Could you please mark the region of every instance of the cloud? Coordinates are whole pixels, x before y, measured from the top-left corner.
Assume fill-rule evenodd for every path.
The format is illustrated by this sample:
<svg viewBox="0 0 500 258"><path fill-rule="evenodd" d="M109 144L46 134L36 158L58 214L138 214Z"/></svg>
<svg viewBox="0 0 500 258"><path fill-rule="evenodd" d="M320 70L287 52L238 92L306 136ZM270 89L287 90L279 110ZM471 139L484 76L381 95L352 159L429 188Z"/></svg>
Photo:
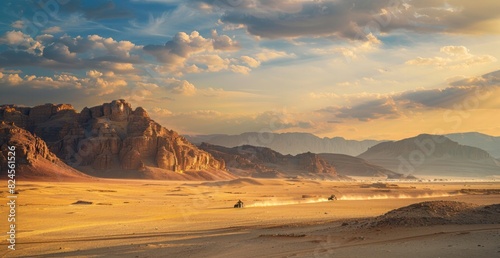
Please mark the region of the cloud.
<svg viewBox="0 0 500 258"><path fill-rule="evenodd" d="M79 0L67 0L65 1L61 1L60 7L62 11L72 14L82 14L86 19L91 20L104 20L109 19L128 18L133 17L133 12L124 8L120 5L117 6L112 0L98 3L98 5L85 5Z"/></svg>
<svg viewBox="0 0 500 258"><path fill-rule="evenodd" d="M40 56L43 51L44 47L42 43L19 31L7 31L0 39L0 43L6 45L11 48L7 51L11 50L25 52L36 56Z"/></svg>
<svg viewBox="0 0 500 258"><path fill-rule="evenodd" d="M319 112L330 114L329 119L333 121L354 119L365 122L377 119L392 119L402 117L413 112L439 110L458 109L466 105L472 108L496 108L493 106L489 106L491 101L487 101L487 99L495 99L500 91L500 71L496 71L482 76L468 78L450 83L450 86L440 89L421 89L388 94L367 94L339 95L332 93L310 93L310 97L315 99L324 98L329 98L343 101L352 105L340 106L330 106L319 110ZM491 105L497 105L493 101Z"/></svg>
<svg viewBox="0 0 500 258"><path fill-rule="evenodd" d="M383 43L376 37L371 33L366 36L366 41L353 42L348 46L340 46L329 48L316 48L312 49L312 53L317 55L321 55L340 54L345 58L349 60L358 58L358 56L377 49Z"/></svg>
<svg viewBox="0 0 500 258"><path fill-rule="evenodd" d="M250 73L251 72L251 68L245 66L239 65L232 65L229 67L232 72L237 73L245 74L245 75Z"/></svg>
<svg viewBox="0 0 500 258"><path fill-rule="evenodd" d="M54 26L43 30L42 33L49 34L53 34L58 33L62 31L60 27L56 26Z"/></svg>
<svg viewBox="0 0 500 258"><path fill-rule="evenodd" d="M57 38L51 35L45 34L34 38L19 31L8 31L0 39L0 43L6 44L9 48L0 53L0 67L25 66L30 66L47 68L68 69L93 69L97 68L104 69L113 70L118 73L125 71L122 69L127 65L114 65L117 64L126 64L130 65L143 62L137 53L143 48L129 41L117 41L110 37L106 38L98 35L90 35L86 37L72 37L65 35Z"/></svg>
<svg viewBox="0 0 500 258"><path fill-rule="evenodd" d="M235 51L240 49L240 47L239 43L232 40L229 36L225 35L218 35L217 31L216 30L212 30L211 37L212 35L213 43L213 47L215 50L230 51Z"/></svg>
<svg viewBox="0 0 500 258"><path fill-rule="evenodd" d="M500 70L499 70L480 76L476 76L460 79L462 80L456 80L450 83L451 86L457 86L455 87L466 86L487 87L496 86L500 86Z"/></svg>
<svg viewBox="0 0 500 258"><path fill-rule="evenodd" d="M277 132L288 131L293 131L314 130L318 128L317 124L304 114L300 113L293 113L286 110L271 110L267 111L242 114L221 112L213 109L200 109L186 112L174 112L163 115L161 114L151 113L153 118L157 119L164 125L170 128L174 128L179 131L186 134L215 133L219 133L223 131L229 133L239 133L247 131L264 132L273 131ZM202 128L198 125L201 123L204 124Z"/></svg>
<svg viewBox="0 0 500 258"><path fill-rule="evenodd" d="M104 74L93 69L92 71L87 72L87 77L80 78L70 74L58 74L51 76L46 76L26 75L22 77L17 74L3 74L0 78L0 87L4 90L13 87L24 92L30 92L34 89L69 89L78 91L84 94L100 96L108 95L114 93L127 86L127 82L111 73Z"/></svg>
<svg viewBox="0 0 500 258"><path fill-rule="evenodd" d="M471 54L469 49L464 46L444 46L440 50L440 52L445 55L433 57L419 57L407 61L406 64L410 65L431 66L436 66L442 68L446 67L455 68L473 66L475 65L496 62L497 60L496 58L490 55L475 55Z"/></svg>
<svg viewBox="0 0 500 258"><path fill-rule="evenodd" d="M199 70L187 65L189 63L194 64L199 68L198 64L206 66L206 71L215 72L228 68L229 61L220 57L216 51L234 51L240 48L237 42L224 35L220 36L216 31L212 31L212 38L205 38L196 31L194 31L189 34L182 32L177 33L172 40L168 41L165 45L147 45L143 48L145 52L155 57L158 62L162 63L166 70L172 72L188 72L190 71L199 72Z"/></svg>
<svg viewBox="0 0 500 258"><path fill-rule="evenodd" d="M197 93L195 92L197 91L195 86L189 82L185 80L171 79L167 79L167 81L170 81L167 87L167 88L171 89L171 92L175 94L180 94L188 96L191 96Z"/></svg>
<svg viewBox="0 0 500 258"><path fill-rule="evenodd" d="M213 55L199 55L192 57L189 61L189 62L194 64L198 67L205 67L204 71L205 70L211 72L216 72L227 69L230 63L230 60L221 58L219 55L211 54Z"/></svg>
<svg viewBox="0 0 500 258"><path fill-rule="evenodd" d="M387 33L398 30L404 30L422 33L444 32L461 33L500 33L498 23L500 15L496 10L500 9L500 2L493 0L487 0L479 4L466 0L408 1L391 1L383 0L361 1L356 0L334 1L314 1L302 0L284 1L250 0L231 1L194 0L190 2L202 3L216 9L223 13L221 20L224 23L244 25L249 34L265 38L292 38L309 36L320 37L335 37L354 40L365 40L367 34L381 32Z"/></svg>
<svg viewBox="0 0 500 258"><path fill-rule="evenodd" d="M12 28L19 29L23 29L25 25L23 20L18 20L14 22L11 25Z"/></svg>
<svg viewBox="0 0 500 258"><path fill-rule="evenodd" d="M395 102L392 98L387 97L385 98L375 99L367 101L357 105L350 107L329 107L319 110L321 112L325 112L330 113L337 119L354 119L365 122L371 120L384 118L389 119L394 119L399 117L402 115L397 106Z"/></svg>
<svg viewBox="0 0 500 258"><path fill-rule="evenodd" d="M250 67L255 68L260 66L261 62L257 60L256 59L249 56L242 56L241 55L240 60L246 64Z"/></svg>
<svg viewBox="0 0 500 258"><path fill-rule="evenodd" d="M149 112L153 113L151 114L157 116L166 117L171 116L173 114L170 110L163 108L155 107Z"/></svg>
<svg viewBox="0 0 500 258"><path fill-rule="evenodd" d="M255 59L261 62L265 62L276 59L285 58L291 58L295 57L295 54L290 54L283 51L281 51L270 49L263 49L263 50L255 55Z"/></svg>

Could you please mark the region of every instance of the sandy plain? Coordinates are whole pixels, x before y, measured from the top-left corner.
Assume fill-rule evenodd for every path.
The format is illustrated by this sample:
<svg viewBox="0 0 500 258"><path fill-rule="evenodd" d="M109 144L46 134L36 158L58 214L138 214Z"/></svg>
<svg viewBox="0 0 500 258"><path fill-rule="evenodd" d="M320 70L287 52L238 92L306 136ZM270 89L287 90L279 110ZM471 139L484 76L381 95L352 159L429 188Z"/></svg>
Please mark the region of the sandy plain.
<svg viewBox="0 0 500 258"><path fill-rule="evenodd" d="M500 204L500 182L391 182L379 184L375 182L336 182L326 181L242 178L230 181L214 182L160 181L102 179L91 182L17 182L18 193L16 216L16 251L7 250L7 240L2 240L0 256L5 257L500 257L500 224L481 224L420 226L416 225L375 227L366 226L376 217L395 209L419 202L435 200L449 200L481 205ZM7 203L2 201L1 218L2 231L7 230ZM232 208L239 198L245 203L246 207L242 209ZM325 199L333 193L340 199L332 202ZM0 197L7 201L7 191L1 191ZM93 204L73 204L78 201L87 201ZM489 189L494 191L486 192L473 189Z"/></svg>

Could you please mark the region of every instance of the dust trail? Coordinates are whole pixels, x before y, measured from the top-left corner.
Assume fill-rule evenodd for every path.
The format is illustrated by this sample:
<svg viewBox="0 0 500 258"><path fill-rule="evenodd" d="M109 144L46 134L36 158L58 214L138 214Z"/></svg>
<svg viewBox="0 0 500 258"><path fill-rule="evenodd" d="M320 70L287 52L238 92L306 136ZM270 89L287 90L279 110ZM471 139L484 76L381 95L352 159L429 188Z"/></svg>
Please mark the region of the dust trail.
<svg viewBox="0 0 500 258"><path fill-rule="evenodd" d="M411 199L430 198L449 197L461 195L462 194L438 193L427 193L423 194L396 194L390 195L386 194L368 195L345 195L337 196L337 200L371 200L394 199ZM330 201L326 198L319 198L315 199L293 200L280 201L276 200L259 201L251 204L246 205L246 207L265 207L276 206L291 205L300 204L315 203L326 202Z"/></svg>
<svg viewBox="0 0 500 258"><path fill-rule="evenodd" d="M248 207L263 207L276 206L289 205L300 204L313 203L326 202L329 200L326 198L319 198L317 199L295 200L285 201L279 201L275 200L263 201L255 202L245 206Z"/></svg>
<svg viewBox="0 0 500 258"><path fill-rule="evenodd" d="M371 200L392 199L411 199L416 198L414 199L423 198L431 198L448 197L460 195L461 194L439 193L428 193L424 194L400 194L392 195L382 194L366 196L364 195L343 195L339 197L337 197L339 201L340 200Z"/></svg>

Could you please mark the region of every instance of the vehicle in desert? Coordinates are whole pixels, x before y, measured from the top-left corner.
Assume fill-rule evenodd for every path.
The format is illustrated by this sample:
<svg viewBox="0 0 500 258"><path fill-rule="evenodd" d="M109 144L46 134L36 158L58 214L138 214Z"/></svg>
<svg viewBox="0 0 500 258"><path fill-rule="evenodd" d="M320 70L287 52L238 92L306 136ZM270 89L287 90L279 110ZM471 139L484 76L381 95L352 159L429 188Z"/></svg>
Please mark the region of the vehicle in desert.
<svg viewBox="0 0 500 258"><path fill-rule="evenodd" d="M337 200L337 198L333 193L329 198L328 196L328 201L332 201Z"/></svg>
<svg viewBox="0 0 500 258"><path fill-rule="evenodd" d="M244 203L240 200L238 200L238 201L234 206L234 208L243 208L244 207Z"/></svg>

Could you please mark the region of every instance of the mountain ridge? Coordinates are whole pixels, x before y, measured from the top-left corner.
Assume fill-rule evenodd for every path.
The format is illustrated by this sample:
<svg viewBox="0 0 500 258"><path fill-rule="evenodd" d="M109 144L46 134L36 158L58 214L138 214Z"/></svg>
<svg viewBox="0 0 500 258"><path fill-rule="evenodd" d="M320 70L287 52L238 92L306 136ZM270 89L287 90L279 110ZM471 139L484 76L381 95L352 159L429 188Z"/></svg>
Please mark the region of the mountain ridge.
<svg viewBox="0 0 500 258"><path fill-rule="evenodd" d="M341 137L326 138L328 137L321 138L309 133L264 133L248 132L237 135L227 135L223 134L205 135L192 136L186 135L186 138L195 144L200 144L204 142L231 148L243 145L249 145L261 147L267 147L284 154L288 154L295 155L306 152L319 153L336 153L354 156L358 155L365 151L370 147L383 141L369 140L364 140L360 141L354 140L347 140Z"/></svg>
<svg viewBox="0 0 500 258"><path fill-rule="evenodd" d="M268 147L284 154L290 154L294 155L309 151L315 153L330 153L343 154L353 156L357 156L364 152L370 147L382 142L390 141L392 140L373 140L369 139L361 140L349 140L342 137L319 137L313 134L300 132L286 133L268 133L247 132L237 135L220 134L200 135L184 135L188 140L197 145L204 142L227 147L234 147L247 144L254 146ZM477 132L460 133L442 134L445 136L461 144L482 149L486 151L495 158L500 158L500 136L493 136Z"/></svg>
<svg viewBox="0 0 500 258"><path fill-rule="evenodd" d="M0 107L0 120L13 122L38 136L46 142L52 152L71 166L91 175L100 177L157 178L193 178L193 171L204 171L216 178L235 178L224 171L224 163L215 159L208 153L200 150L177 133L163 127L150 118L146 111L138 106L134 111L130 104L123 100L116 100L93 107L85 107L79 114L70 104L48 104L32 107L19 107L12 105L5 105ZM166 175L169 171L177 174Z"/></svg>
<svg viewBox="0 0 500 258"><path fill-rule="evenodd" d="M227 168L232 172L241 176L249 176L259 178L271 178L300 177L324 179L348 179L338 175L334 167L316 154L309 152L293 155L285 155L266 147L246 145L231 148L205 143L201 143L200 148L210 153L214 156L224 159Z"/></svg>
<svg viewBox="0 0 500 258"><path fill-rule="evenodd" d="M415 137L403 139L404 140L386 142L377 144L358 156L370 162L394 171L405 174L409 173L417 175L464 176L471 177L495 176L500 175L500 164L487 152L479 148L463 145L453 141L444 136L436 135L422 134Z"/></svg>

